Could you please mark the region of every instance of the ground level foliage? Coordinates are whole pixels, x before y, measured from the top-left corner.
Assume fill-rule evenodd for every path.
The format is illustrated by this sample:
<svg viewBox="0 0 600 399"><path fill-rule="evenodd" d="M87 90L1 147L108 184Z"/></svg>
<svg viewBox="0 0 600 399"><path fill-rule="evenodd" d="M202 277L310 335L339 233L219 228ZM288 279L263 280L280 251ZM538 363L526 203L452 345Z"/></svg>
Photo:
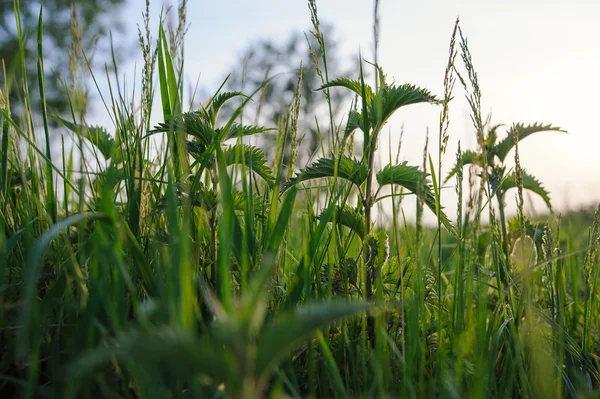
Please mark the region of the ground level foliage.
<svg viewBox="0 0 600 399"><path fill-rule="evenodd" d="M140 87L132 93L106 68L110 91L101 98L114 124L109 128L88 125L77 101L80 81L66 84L73 113L58 115L45 106L43 23L41 12L36 60L21 47L22 64L36 61L39 77L37 87L22 86L24 117L12 117L9 100L12 81L6 77L2 90L0 180L0 392L3 397L173 397L257 398L262 397L596 397L600 392L600 318L597 250L600 238L600 211L568 221L552 213L542 220L530 219L523 212L525 190L541 197L552 212L552 202L542 183L526 172L518 151L519 142L531 135L564 130L542 122L491 125L481 113L481 92L471 53L458 21L453 25L442 94L388 78L382 66L362 59L355 76L330 77L327 68L327 42L320 29L316 3L309 1L314 37L311 61L300 67L295 95L276 126L256 126L244 111L249 101L259 102L271 76L252 92L226 92L224 83L207 102L184 105L184 66L185 0L180 3L178 24L169 26L162 15L156 40L151 37L148 7L139 37L144 59ZM381 167L376 163L380 131L396 111L408 112L417 104L439 109L438 154L430 154L426 145L421 166L391 158ZM319 149L311 161L294 171L303 134L299 123L303 68L315 68L320 81L318 89L326 108L334 91L348 91L353 99L344 122L315 120ZM458 150L455 166L447 167L440 162L449 142L450 101L466 94L477 148ZM458 213L449 216L442 205L446 186L456 186ZM268 159L256 138L265 132L277 133L273 159ZM402 201L406 195L416 197L416 224L407 224L404 214L413 211ZM376 223L373 208L385 200L389 223ZM508 192L516 194L517 216L506 215ZM50 119L69 133L61 137L51 130ZM435 227L421 223L426 212L436 216ZM159 111L162 123L151 123L151 113ZM365 68L375 72L368 83Z"/></svg>

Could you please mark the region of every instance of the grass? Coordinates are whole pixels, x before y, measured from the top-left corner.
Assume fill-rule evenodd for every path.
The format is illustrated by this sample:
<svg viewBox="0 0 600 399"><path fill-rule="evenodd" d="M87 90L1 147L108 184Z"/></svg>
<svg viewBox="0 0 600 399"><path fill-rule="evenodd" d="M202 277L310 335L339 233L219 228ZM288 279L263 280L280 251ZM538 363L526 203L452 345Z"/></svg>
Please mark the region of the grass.
<svg viewBox="0 0 600 399"><path fill-rule="evenodd" d="M600 321L597 248L600 243L600 211L570 221L552 216L532 221L523 214L523 189L541 196L551 210L552 202L540 182L526 173L518 156L519 141L534 133L561 130L551 125L514 123L499 141L499 127L490 125L481 115L481 91L466 40L457 21L451 37L442 97L410 84L390 85L381 66L363 61L357 77L328 77L326 41L320 30L316 3L311 0L308 7L322 58L313 53L327 107L330 90L350 90L356 98L342 127L332 119L319 123L322 153L295 171L282 163L286 152L295 161L302 142L297 119L302 100L299 91L276 126L275 158L268 161L260 148L248 145L248 138L270 129L245 123L244 107L263 87L249 93L217 91L210 100L185 112L183 93L185 1L178 11L179 24L173 29L160 18L157 41L151 39L149 9L139 36L144 59L141 89L132 94L106 69L109 93L99 93L114 124L108 129L87 125L77 102L82 89L74 83L68 89L73 113L55 116L44 105L43 52L40 39L36 61L26 60L19 21L19 1L14 1L23 62L38 62L40 103L32 105L27 85L18 89L10 75L4 74L0 182L0 388L3 397L243 398L280 397L598 397L600 393ZM393 112L421 102L440 109L437 155L424 150L422 166L410 165L392 159L380 169L375 164L380 132ZM432 160L446 151L450 116L448 103L463 90L470 106L477 148L458 152L452 169ZM73 146L61 139L62 159L52 158L50 118L67 129ZM454 183L459 200L456 218L445 213L442 185ZM385 199L391 223L375 225L372 208ZM416 196L416 225L405 222L404 195ZM505 214L508 189L517 189L518 213L514 219ZM22 93L21 113L13 115L7 100L12 89ZM437 224L430 228L421 222L426 211L437 216ZM375 68L375 86L369 85L362 70ZM164 122L152 127L150 120L155 108ZM239 104L229 114L220 112L227 101ZM89 64L86 58L71 61L72 66ZM514 168L507 155L515 148ZM38 40L43 37L41 13ZM484 211L490 223L481 222Z"/></svg>

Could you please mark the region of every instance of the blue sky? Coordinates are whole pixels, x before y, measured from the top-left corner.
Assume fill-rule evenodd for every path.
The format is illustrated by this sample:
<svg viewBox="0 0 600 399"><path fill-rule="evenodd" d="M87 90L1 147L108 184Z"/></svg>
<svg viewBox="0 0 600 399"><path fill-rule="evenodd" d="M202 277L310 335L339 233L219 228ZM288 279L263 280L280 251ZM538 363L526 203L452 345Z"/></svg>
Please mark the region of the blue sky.
<svg viewBox="0 0 600 399"><path fill-rule="evenodd" d="M600 1L590 0L558 1L554 0L489 1L473 0L451 1L444 0L404 1L381 0L379 61L390 77L398 83L410 82L427 88L440 96L443 92L443 74L447 59L449 39L456 16L460 17L463 31L467 37L483 95L482 102L484 113L492 113L492 123L533 122L552 123L569 131L569 135L554 133L530 137L520 145L521 162L528 172L540 178L549 190L558 209L573 208L600 200L600 127L597 116L600 108ZM193 83L200 75L200 85L211 90L227 74L248 42L260 38L286 39L293 30L309 30L311 16L304 0L222 0L218 1L190 0L188 8L189 29L186 40L186 75ZM333 23L344 54L355 54L360 47L365 58L372 59L373 2L353 0L317 0L320 21ZM432 143L437 141L438 108L418 106L399 111L391 120L388 129L392 142L398 139L400 127L404 122L405 133L401 159L420 165L426 129L430 128ZM463 93L457 84L456 98L451 107L450 143L445 164L448 169L453 162L458 139L463 149L474 148L475 142ZM140 23L144 0L130 0L126 12L132 32L135 23ZM161 3L153 1L153 18L156 26ZM128 63L131 76L135 62L140 66L141 53ZM537 210L543 210L540 201L534 201ZM389 139L385 136L381 138L383 148ZM432 153L437 153L436 145L430 145Z"/></svg>

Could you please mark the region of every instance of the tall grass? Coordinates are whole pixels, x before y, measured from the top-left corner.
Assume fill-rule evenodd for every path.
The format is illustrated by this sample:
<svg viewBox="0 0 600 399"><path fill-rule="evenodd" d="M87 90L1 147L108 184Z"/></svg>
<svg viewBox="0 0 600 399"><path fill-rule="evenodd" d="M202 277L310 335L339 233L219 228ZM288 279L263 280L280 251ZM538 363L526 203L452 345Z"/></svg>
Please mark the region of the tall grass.
<svg viewBox="0 0 600 399"><path fill-rule="evenodd" d="M481 90L468 44L457 21L452 32L441 97L411 84L393 85L375 61L375 85L368 84L362 69L369 62L361 58L358 76L332 78L328 75L326 40L320 30L316 2L308 1L321 59L313 48L312 66L318 70L327 107L330 90L351 90L355 97L344 126L337 126L331 111L329 121L317 121L322 149L312 162L296 172L285 173L284 153L290 153L293 166L301 143L298 122L302 65L294 99L275 127L249 125L243 107L270 82L247 93L216 91L210 100L185 112L183 35L186 22L185 1L180 4L176 26L169 25L165 14L151 22L148 3L139 35L144 62L140 89L132 95L121 83L117 72L92 79L108 81L108 93L99 93L114 126L107 128L87 125L76 81L70 82L71 115L54 115L45 107L43 20L41 12L36 60L26 59L20 26L19 1L14 1L22 62L38 62L40 104L34 104L25 79L22 118L13 117L7 100L14 80L4 74L0 168L0 392L3 397L235 397L596 397L600 394L598 253L600 241L600 209L595 213L586 243L576 234L581 225L566 225L552 215L546 222L529 220L523 213L523 189L542 196L551 210L550 198L540 182L526 173L518 152L519 141L534 133L561 130L550 125L514 123L499 141L499 126L492 126L481 116ZM381 131L393 112L408 112L416 102L440 109L437 165L426 147L421 167L394 160L378 169L375 162ZM450 101L459 94L454 82L459 81L470 105L477 149L459 149L453 168L444 168L441 161L449 141ZM261 149L248 144L248 137L277 129L275 158L268 161ZM442 185L455 182L459 210L453 223L443 209ZM417 226L406 223L403 196L416 195ZM378 226L373 217L373 206L388 200L390 223ZM511 219L505 212L508 191L516 188L519 214ZM90 65L83 52L71 50L72 65ZM62 138L48 124L51 117L70 133ZM421 220L425 211L436 215L437 225L428 228ZM60 137L62 159L56 160L50 150ZM229 100L240 104L229 114L219 113ZM375 49L379 35L378 6L375 1ZM151 126L152 111L159 110L162 123ZM355 158L355 135L365 143ZM509 167L508 154L515 147L515 168ZM489 224L481 223L482 212L489 212ZM159 26L156 41L151 34L153 24ZM463 181L469 181L469 192L463 192Z"/></svg>

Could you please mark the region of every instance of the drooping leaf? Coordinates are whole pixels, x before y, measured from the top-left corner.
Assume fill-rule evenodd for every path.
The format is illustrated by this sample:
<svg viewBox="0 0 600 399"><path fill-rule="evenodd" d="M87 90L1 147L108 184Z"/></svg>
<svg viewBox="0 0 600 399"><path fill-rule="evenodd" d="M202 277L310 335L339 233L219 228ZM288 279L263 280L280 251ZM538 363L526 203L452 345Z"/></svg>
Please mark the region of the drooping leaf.
<svg viewBox="0 0 600 399"><path fill-rule="evenodd" d="M271 170L267 165L267 161L263 152L263 151L256 147L244 144L237 144L227 148L224 152L224 156L227 166L244 163L247 167L263 178L271 189L274 185L275 180Z"/></svg>
<svg viewBox="0 0 600 399"><path fill-rule="evenodd" d="M347 205L343 205L345 206L338 208L337 215L337 223L349 228L353 231L362 239L364 238L366 231L364 218L361 214L351 207ZM316 217L320 220L323 215L323 213Z"/></svg>
<svg viewBox="0 0 600 399"><path fill-rule="evenodd" d="M515 145L514 134L517 133L520 141L532 134L540 132L550 131L554 131L566 133L562 128L552 126L551 124L545 125L538 123L527 125L520 123L515 124L509 129L508 134L504 139L495 146L493 153L502 161L504 161L509 152Z"/></svg>
<svg viewBox="0 0 600 399"><path fill-rule="evenodd" d="M361 113L355 110L351 110L349 114L348 119L344 133L344 136L347 137L357 129L361 129L362 131L363 125L363 117Z"/></svg>
<svg viewBox="0 0 600 399"><path fill-rule="evenodd" d="M211 144L216 135L211 123L204 112L196 111L181 114L170 120L159 124L150 132L152 133L184 131L186 134L194 136L202 145L207 146Z"/></svg>
<svg viewBox="0 0 600 399"><path fill-rule="evenodd" d="M310 304L288 313L269 325L265 327L258 341L258 353L255 370L263 374L268 373L279 361L285 355L297 345L305 340L315 331L326 326L339 319L359 314L368 310L372 306L366 303L342 301L338 300L326 303Z"/></svg>
<svg viewBox="0 0 600 399"><path fill-rule="evenodd" d="M398 165L386 165L381 171L376 174L377 181L380 186L391 185L398 185L405 188L415 195L422 193L425 205L437 214L436 209L436 202L435 197L431 183L423 173L417 166L409 166L406 161ZM450 232L454 234L455 230L444 212L440 210L440 216L444 225ZM424 187L419 187L423 179L425 182Z"/></svg>
<svg viewBox="0 0 600 399"><path fill-rule="evenodd" d="M416 192L420 183L423 174L417 166L409 166L406 161L398 165L387 165L380 171L376 174L376 178L379 185L382 186L393 184L400 185L408 189L412 192Z"/></svg>
<svg viewBox="0 0 600 399"><path fill-rule="evenodd" d="M404 84L400 86L391 85L381 88L373 97L371 102L370 111L373 125L375 125L377 130L382 127L395 111L404 106L419 103L438 103L436 97L427 90L423 89L411 84Z"/></svg>
<svg viewBox="0 0 600 399"><path fill-rule="evenodd" d="M549 209L552 210L552 206L550 196L541 183L534 177L524 172L523 175L523 188L533 192L537 194L542 198ZM515 172L504 178L500 184L500 188L504 191L506 191L512 188L517 188L517 182Z"/></svg>
<svg viewBox="0 0 600 399"><path fill-rule="evenodd" d="M481 161L481 156L477 153L473 151L466 151L462 153L462 157L461 161L463 167L467 165L473 164L482 166L483 164ZM452 169L444 181L444 184L448 182L458 171L459 166L457 163Z"/></svg>
<svg viewBox="0 0 600 399"><path fill-rule="evenodd" d="M68 121L58 116L55 115L51 117L59 122L74 133L91 142L98 150L106 161L112 157L115 146L115 140L110 136L105 128L98 126L88 126L76 124Z"/></svg>
<svg viewBox="0 0 600 399"><path fill-rule="evenodd" d="M307 180L320 178L331 177L335 176L335 166L336 160L332 158L321 158L313 164L300 171L296 176L284 184L284 190L294 185ZM342 155L339 161L337 176L353 183L358 186L364 182L368 173L367 167L364 163L357 159Z"/></svg>
<svg viewBox="0 0 600 399"><path fill-rule="evenodd" d="M341 77L330 81L321 86L318 90L335 87L344 87L352 91L358 95L358 96L363 97L363 88L361 82L356 80L352 80L344 77ZM370 86L365 84L364 86L365 98L364 99L369 105L373 96L373 91Z"/></svg>

